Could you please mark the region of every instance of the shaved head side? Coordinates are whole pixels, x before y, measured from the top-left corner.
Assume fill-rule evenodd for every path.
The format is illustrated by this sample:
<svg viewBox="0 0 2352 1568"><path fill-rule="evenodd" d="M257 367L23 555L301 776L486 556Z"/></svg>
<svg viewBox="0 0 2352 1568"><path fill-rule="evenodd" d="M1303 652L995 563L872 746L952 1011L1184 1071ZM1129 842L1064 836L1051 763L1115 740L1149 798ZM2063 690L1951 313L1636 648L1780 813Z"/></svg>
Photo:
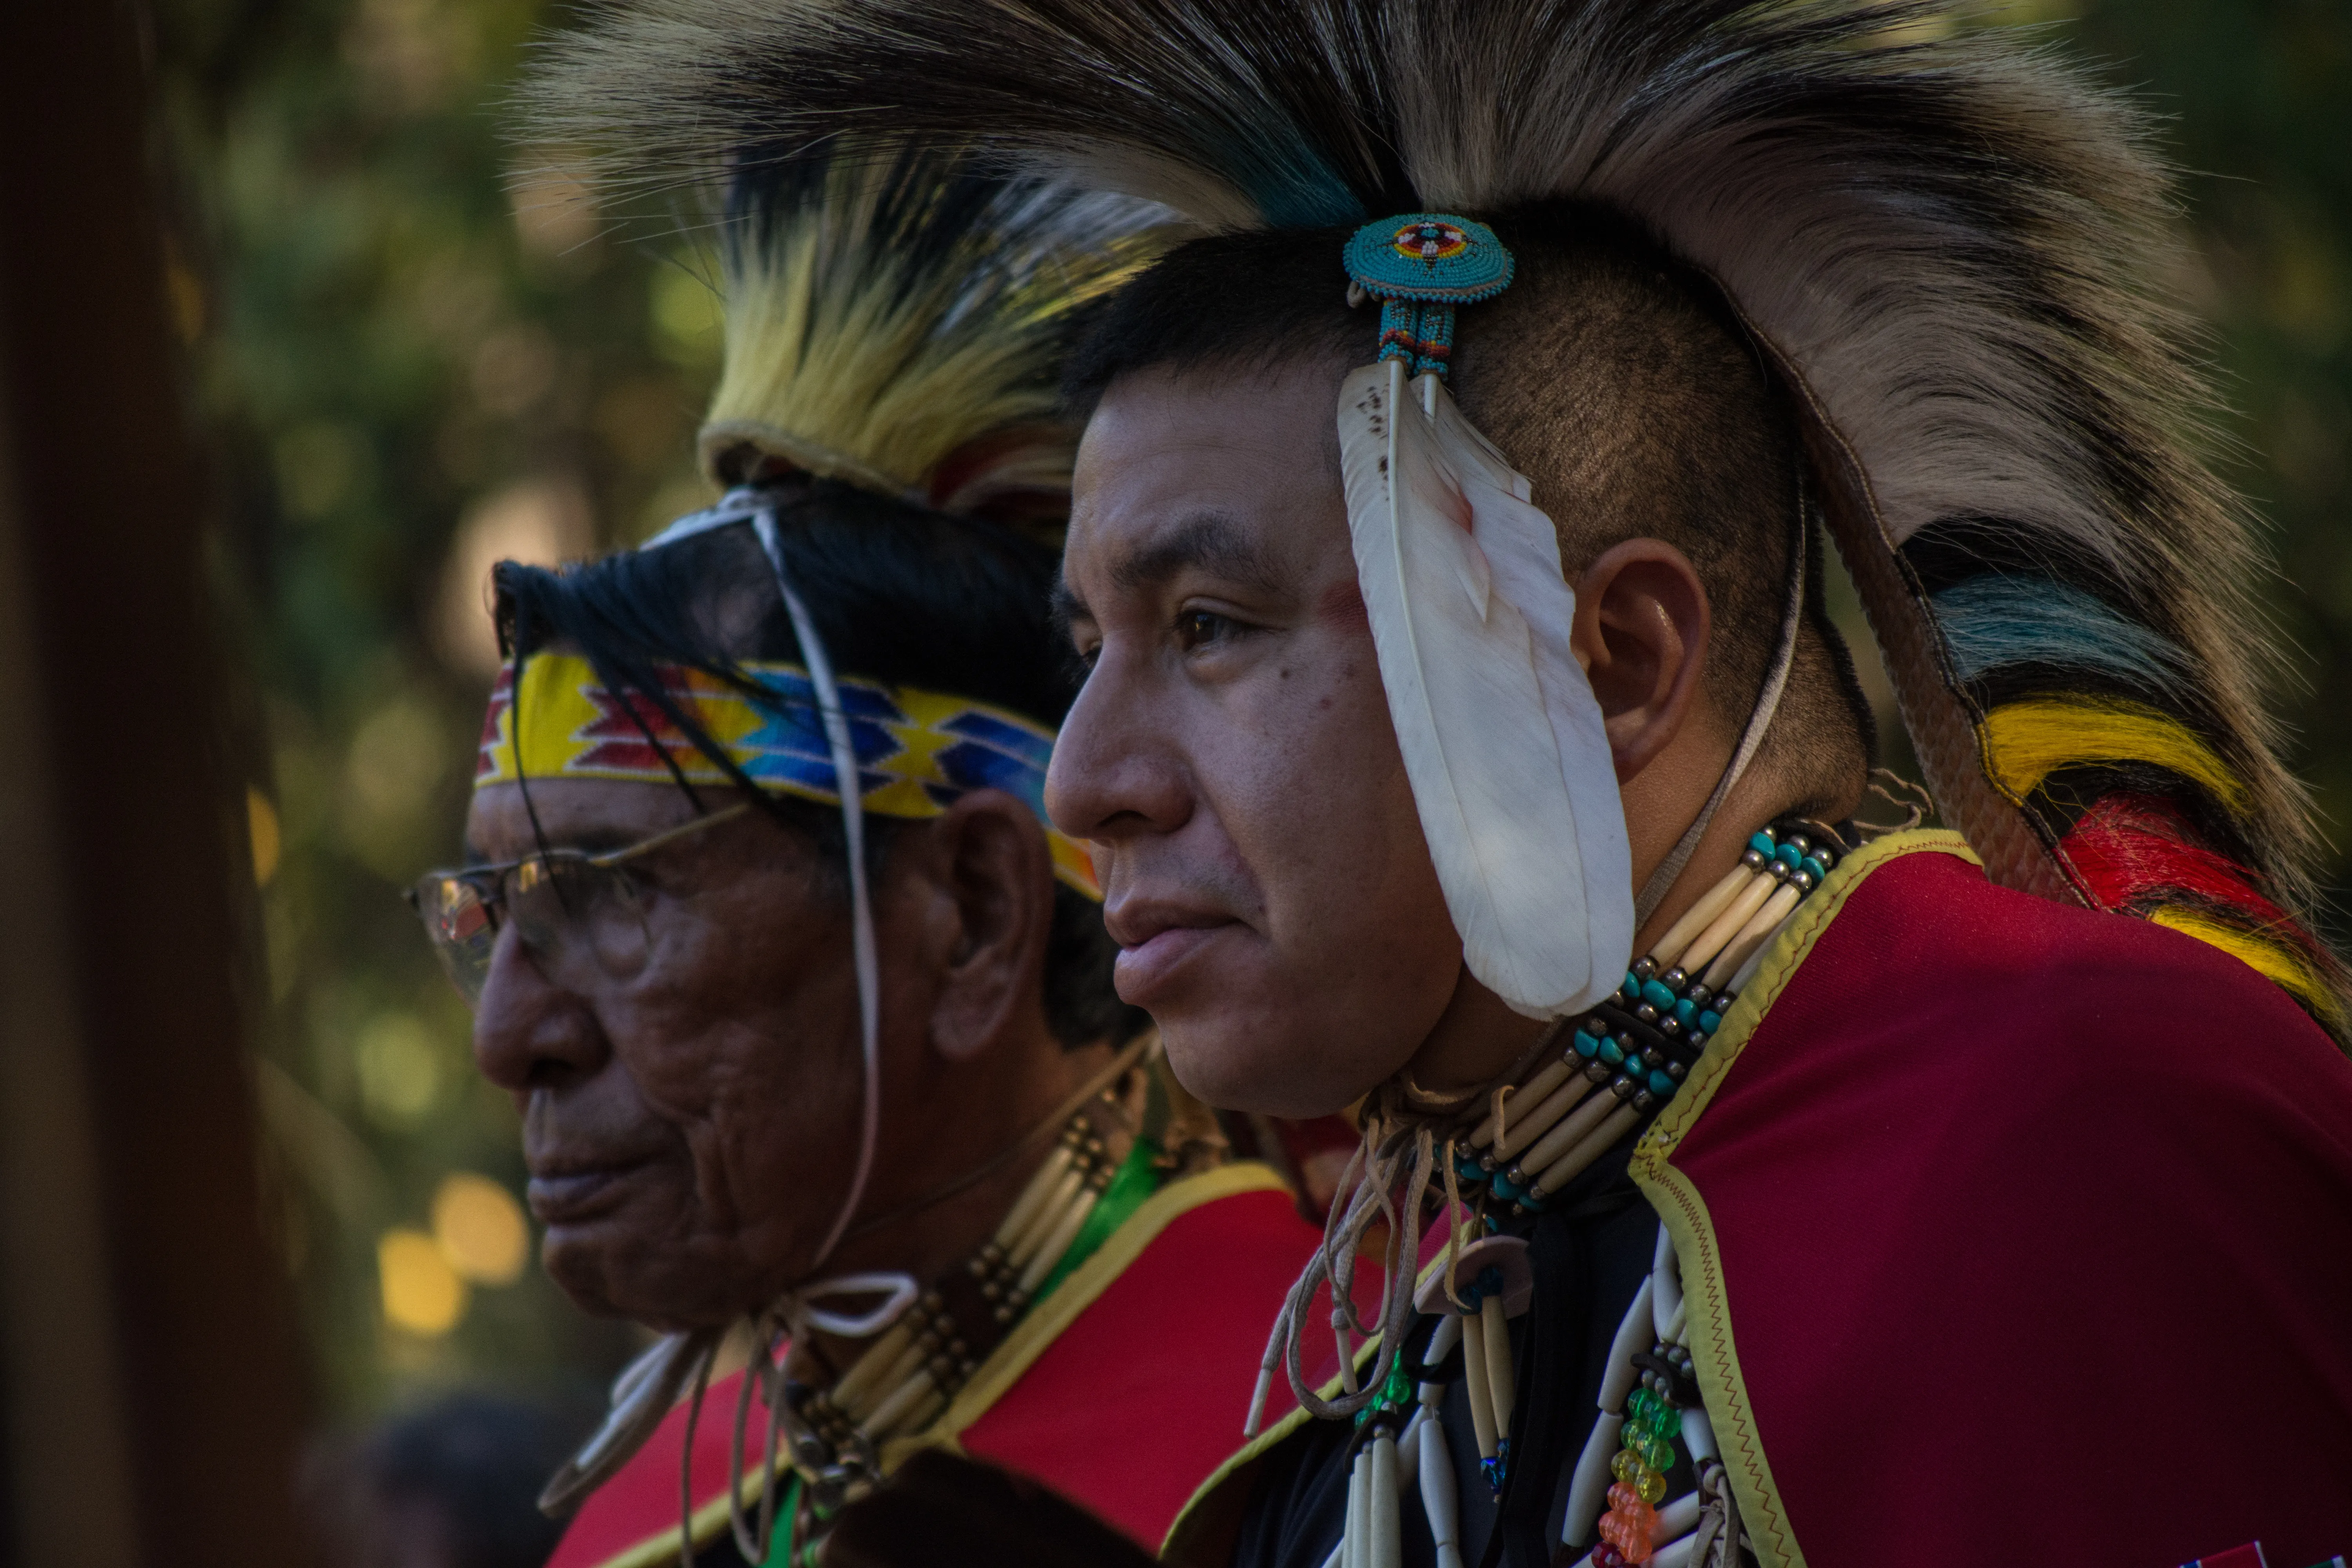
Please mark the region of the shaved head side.
<svg viewBox="0 0 2352 1568"><path fill-rule="evenodd" d="M1711 281L1677 263L1606 209L1578 207L1490 219L1518 261L1515 282L1500 296L1461 311L1450 384L1465 412L1533 482L1535 501L1555 521L1569 579L1618 541L1648 536L1676 546L1696 566L1714 612L1705 681L1711 709L1734 735L1760 693L1781 626L1798 477L1797 442L1785 395ZM1109 300L1068 369L1067 393L1083 413L1118 376L1153 367L1253 380L1298 358L1328 362L1334 390L1341 374L1372 356L1377 312L1349 308L1339 255L1346 229L1220 236L1180 247ZM1817 530L1808 563L1807 612L1788 687L1758 767L1775 776L1810 814L1843 816L1858 798L1875 743L1873 721L1846 647L1825 614Z"/></svg>

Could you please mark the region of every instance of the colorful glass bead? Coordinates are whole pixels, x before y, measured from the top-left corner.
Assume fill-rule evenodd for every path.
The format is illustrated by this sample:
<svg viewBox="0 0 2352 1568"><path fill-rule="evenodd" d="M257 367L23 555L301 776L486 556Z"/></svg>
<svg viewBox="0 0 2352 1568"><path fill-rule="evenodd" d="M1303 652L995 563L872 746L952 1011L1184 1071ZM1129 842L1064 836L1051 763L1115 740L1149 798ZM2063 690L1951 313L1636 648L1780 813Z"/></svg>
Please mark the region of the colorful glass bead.
<svg viewBox="0 0 2352 1568"><path fill-rule="evenodd" d="M1617 1066L1624 1060L1625 1052L1615 1039L1602 1041L1598 1049L1599 1059L1609 1066Z"/></svg>
<svg viewBox="0 0 2352 1568"><path fill-rule="evenodd" d="M1673 992L1654 979L1644 983L1642 988L1642 998L1663 1012L1672 1010L1677 999Z"/></svg>
<svg viewBox="0 0 2352 1568"><path fill-rule="evenodd" d="M1621 1483L1632 1483L1645 1468L1638 1453L1632 1449L1621 1449L1611 1462L1611 1472Z"/></svg>
<svg viewBox="0 0 2352 1568"><path fill-rule="evenodd" d="M1592 1034L1580 1032L1574 1037L1574 1045L1578 1053L1588 1060L1596 1057L1604 1042L1602 1037Z"/></svg>
<svg viewBox="0 0 2352 1568"><path fill-rule="evenodd" d="M1749 847L1767 858L1776 857L1778 847L1769 831L1759 831L1751 837Z"/></svg>

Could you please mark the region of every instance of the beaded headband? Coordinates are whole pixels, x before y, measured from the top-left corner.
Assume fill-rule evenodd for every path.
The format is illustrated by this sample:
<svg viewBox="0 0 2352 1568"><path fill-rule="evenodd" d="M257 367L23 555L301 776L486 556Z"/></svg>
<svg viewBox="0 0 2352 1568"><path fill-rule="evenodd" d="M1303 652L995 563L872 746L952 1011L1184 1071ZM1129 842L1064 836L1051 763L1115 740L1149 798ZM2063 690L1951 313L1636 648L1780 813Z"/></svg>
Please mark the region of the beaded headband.
<svg viewBox="0 0 2352 1568"><path fill-rule="evenodd" d="M1095 900L1102 897L1086 848L1051 826L1042 793L1055 734L1034 721L961 697L837 677L835 684L857 762L863 810L910 820L937 816L961 795L980 789L1003 789L1024 802L1045 827L1057 879ZM475 788L522 779L578 778L722 786L734 783L649 697L610 691L583 658L541 653L522 665L520 723L513 671L502 672L491 696L478 754ZM761 689L758 698L715 676L674 663L655 666L666 697L695 718L732 763L764 790L833 805L841 799L821 706L808 671L795 663L760 661L741 667Z"/></svg>

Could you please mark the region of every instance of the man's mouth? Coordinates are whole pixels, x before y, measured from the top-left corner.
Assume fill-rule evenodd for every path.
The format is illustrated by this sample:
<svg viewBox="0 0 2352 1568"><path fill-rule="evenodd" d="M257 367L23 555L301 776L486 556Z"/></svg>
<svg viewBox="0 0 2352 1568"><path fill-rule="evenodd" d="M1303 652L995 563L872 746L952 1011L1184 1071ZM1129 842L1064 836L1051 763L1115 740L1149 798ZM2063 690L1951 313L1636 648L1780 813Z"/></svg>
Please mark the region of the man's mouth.
<svg viewBox="0 0 2352 1568"><path fill-rule="evenodd" d="M544 1226L580 1224L599 1216L618 1205L625 1194L627 1179L649 1163L639 1158L607 1161L551 1161L537 1167L527 1186L529 1209Z"/></svg>
<svg viewBox="0 0 2352 1568"><path fill-rule="evenodd" d="M1239 923L1226 916L1199 910L1128 904L1118 910L1108 922L1112 934L1122 947L1115 966L1116 985L1122 998L1131 1005L1148 1006L1197 952Z"/></svg>

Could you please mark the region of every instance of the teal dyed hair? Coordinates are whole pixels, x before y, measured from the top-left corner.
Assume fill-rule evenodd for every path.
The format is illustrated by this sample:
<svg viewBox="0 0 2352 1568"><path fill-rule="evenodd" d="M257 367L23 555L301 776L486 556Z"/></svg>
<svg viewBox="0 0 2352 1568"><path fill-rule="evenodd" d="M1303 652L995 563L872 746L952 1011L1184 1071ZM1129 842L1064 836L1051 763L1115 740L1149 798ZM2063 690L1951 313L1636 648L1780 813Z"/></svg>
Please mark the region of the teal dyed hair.
<svg viewBox="0 0 2352 1568"><path fill-rule="evenodd" d="M1957 676L1970 682L2005 666L2044 665L2101 672L2155 696L2176 692L2187 682L2189 663L2182 650L2151 628L2129 619L2088 593L2050 580L1983 573L1932 595L1930 599Z"/></svg>

